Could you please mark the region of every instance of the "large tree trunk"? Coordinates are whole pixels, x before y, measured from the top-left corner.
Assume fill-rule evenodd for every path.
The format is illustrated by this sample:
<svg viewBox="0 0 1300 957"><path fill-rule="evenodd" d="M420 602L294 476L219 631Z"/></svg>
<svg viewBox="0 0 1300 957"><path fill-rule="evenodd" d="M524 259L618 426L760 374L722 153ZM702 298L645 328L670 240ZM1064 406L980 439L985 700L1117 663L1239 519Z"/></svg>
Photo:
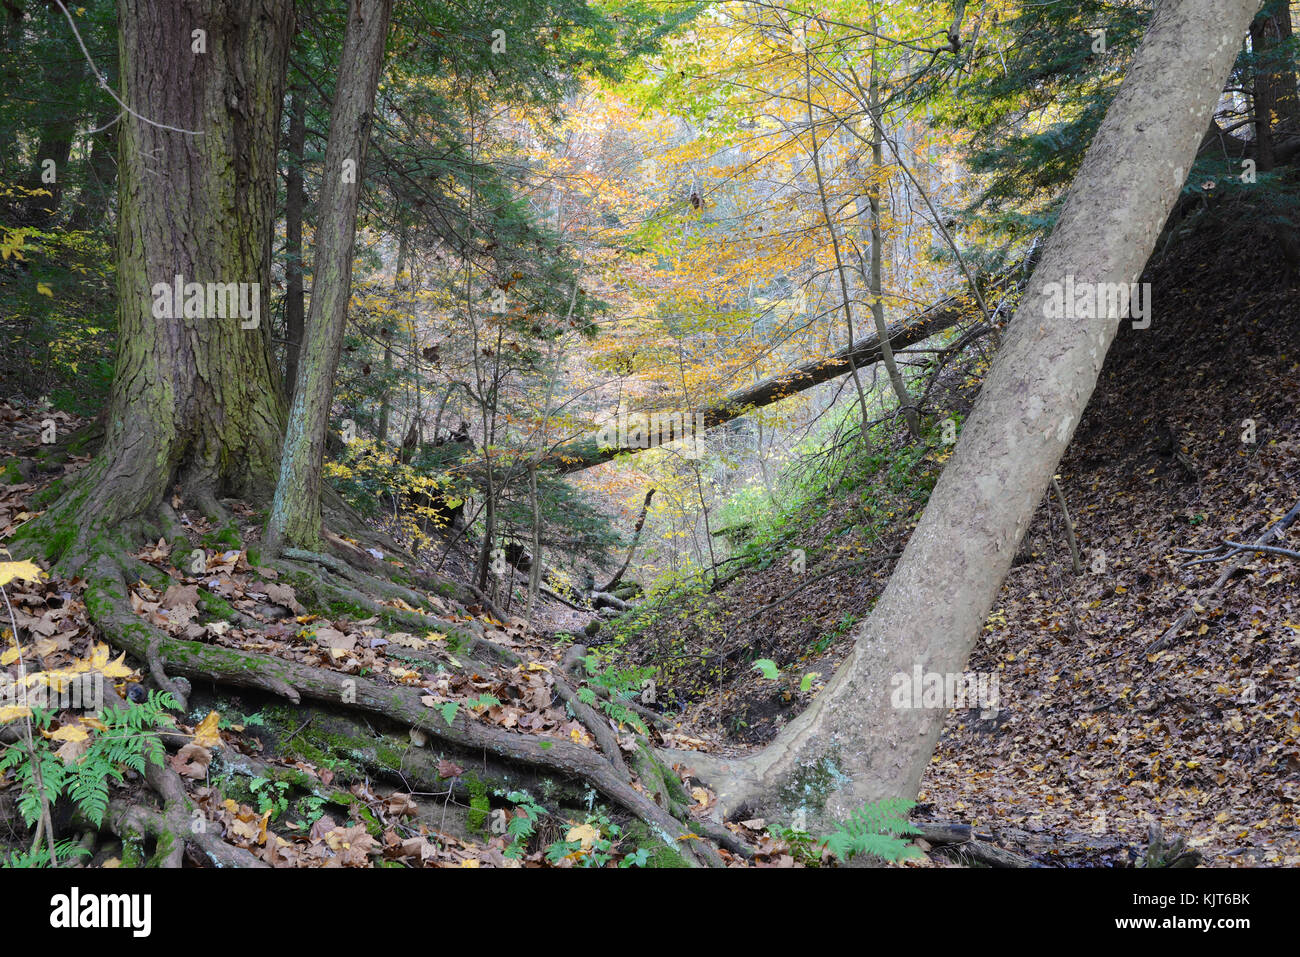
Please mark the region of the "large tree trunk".
<svg viewBox="0 0 1300 957"><path fill-rule="evenodd" d="M321 538L321 474L334 380L341 353L349 300L356 219L369 137L370 115L380 74L392 0L359 0L350 4L322 177L313 271L313 288L276 493L264 538L271 552L286 546L315 547Z"/></svg>
<svg viewBox="0 0 1300 957"><path fill-rule="evenodd" d="M1259 171L1271 171L1276 165L1276 147L1280 139L1300 134L1300 98L1297 94L1295 69L1289 46L1292 35L1292 25L1288 3L1284 0L1273 0L1255 17L1250 26L1251 46L1254 59L1253 84L1257 161Z"/></svg>
<svg viewBox="0 0 1300 957"><path fill-rule="evenodd" d="M827 829L864 803L891 797L914 797L941 732L947 709L891 707L892 678L899 672L961 673L1023 535L1079 420L1120 322L1118 315L1091 320L1047 318L1043 307L1046 284L1063 281L1125 283L1137 281L1181 186L1259 0L1167 0L1159 6L1131 67L1093 142L968 423L911 539L873 613L857 632L854 650L810 709L785 728L771 745L746 760L680 755L717 789L721 813L752 812L787 820L803 808L812 830Z"/></svg>
<svg viewBox="0 0 1300 957"><path fill-rule="evenodd" d="M178 274L184 283L247 283L249 305L256 289L261 309L269 289L272 223L282 87L293 20L293 0L191 0L163 3L146 0L119 0L119 21L123 98L142 117L124 115L120 127L118 257L119 345L103 448L80 485L62 505L73 510L83 535L117 531L120 524L157 508L178 480L186 496L214 514L219 493L268 498L278 461L284 412L272 369L267 322L198 316L166 318L154 285L171 286ZM206 53L191 52L191 31L206 30Z"/></svg>

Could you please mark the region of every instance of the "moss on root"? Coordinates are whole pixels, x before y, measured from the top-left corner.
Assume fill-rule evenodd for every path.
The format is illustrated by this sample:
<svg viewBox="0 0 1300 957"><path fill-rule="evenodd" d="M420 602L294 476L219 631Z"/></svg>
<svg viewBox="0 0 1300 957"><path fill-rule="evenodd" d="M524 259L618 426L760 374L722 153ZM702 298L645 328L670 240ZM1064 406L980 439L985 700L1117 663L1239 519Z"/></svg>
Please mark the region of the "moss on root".
<svg viewBox="0 0 1300 957"><path fill-rule="evenodd" d="M25 480L22 473L20 460L16 458L9 458L4 461L3 465L0 465L0 484L11 485L15 485L22 484Z"/></svg>
<svg viewBox="0 0 1300 957"><path fill-rule="evenodd" d="M625 834L637 847L646 849L649 854L645 868L689 868L693 865L675 848L668 845L658 836L652 834L649 827L643 821L633 820L625 827Z"/></svg>

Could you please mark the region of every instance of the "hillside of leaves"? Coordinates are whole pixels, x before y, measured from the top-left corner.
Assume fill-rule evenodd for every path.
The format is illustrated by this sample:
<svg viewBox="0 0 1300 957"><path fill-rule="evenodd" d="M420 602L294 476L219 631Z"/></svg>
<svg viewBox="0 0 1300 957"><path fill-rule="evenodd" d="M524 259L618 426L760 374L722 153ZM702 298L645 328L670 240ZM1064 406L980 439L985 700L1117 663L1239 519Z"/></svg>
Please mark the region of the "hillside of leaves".
<svg viewBox="0 0 1300 957"><path fill-rule="evenodd" d="M1050 493L1037 513L967 669L998 675L1000 700L997 712L953 711L923 785L914 819L968 823L987 839L1045 864L1131 866L1153 823L1181 836L1210 866L1300 863L1300 563L1284 555L1249 554L1217 593L1212 585L1235 559L1222 542L1252 543L1300 502L1300 327L1292 319L1299 289L1266 227L1213 219L1148 267L1155 305L1150 329L1124 329L1107 359L1100 383L1058 473L1077 537L1082 570L1075 574L1060 506ZM852 647L853 624L871 612L948 453L938 423L969 409L985 357L973 346L943 377L928 403L927 445L908 448L899 423L805 466L815 477L790 482L771 522L756 521L716 580L643 609L621 628L610 653L659 668L665 696L683 706L685 733L710 748L738 751L767 742L806 706ZM1300 531L1294 524L1272 545L1295 551ZM790 566L795 548L806 552L807 572L797 577ZM1161 648L1151 649L1186 611L1190 618Z"/></svg>

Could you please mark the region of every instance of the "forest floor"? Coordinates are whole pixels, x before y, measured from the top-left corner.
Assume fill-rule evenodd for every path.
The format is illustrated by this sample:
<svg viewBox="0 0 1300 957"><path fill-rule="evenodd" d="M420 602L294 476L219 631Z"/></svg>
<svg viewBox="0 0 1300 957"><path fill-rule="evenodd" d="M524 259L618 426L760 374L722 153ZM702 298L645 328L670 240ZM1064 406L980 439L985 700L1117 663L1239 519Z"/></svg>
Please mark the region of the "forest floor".
<svg viewBox="0 0 1300 957"><path fill-rule="evenodd" d="M1105 363L1101 380L1058 472L1082 553L1082 574L1074 574L1060 508L1051 493L1037 512L967 669L998 676L999 709L951 711L912 818L969 823L993 841L1050 865L1128 866L1144 844L1151 822L1184 837L1209 865L1300 865L1300 561L1282 556L1255 555L1214 594L1210 586L1230 562L1185 563L1200 557L1177 549L1214 549L1223 541L1252 542L1300 501L1300 291L1266 234L1223 237L1205 229L1143 275L1155 288L1151 328L1122 330ZM687 660L674 684L689 696L684 730L715 748L738 751L764 743L801 711L851 648L852 623L866 616L888 577L945 453L934 448L823 498L799 533L780 542L783 555L762 570L746 570L695 609L691 621L669 618L631 642L630 653L642 661ZM930 409L964 413L976 392L980 358L973 353L936 393ZM792 595L788 553L805 548L809 586ZM1189 609L1194 615L1167 648L1147 650ZM749 663L760 656L774 660L784 677L766 681ZM1272 545L1300 548L1299 522ZM822 678L801 694L800 677L811 672ZM686 653L704 646L715 651L709 660ZM885 559L836 572L876 555Z"/></svg>
<svg viewBox="0 0 1300 957"><path fill-rule="evenodd" d="M1300 500L1300 325L1293 318L1300 291L1262 241L1231 243L1205 237L1148 269L1157 305L1150 329L1122 331L1059 474L1079 540L1084 571L1073 572L1056 500L1042 504L968 667L999 678L998 712L951 712L913 819L971 824L984 839L1046 864L1128 866L1154 823L1186 838L1210 866L1300 864L1300 561L1262 554L1246 562L1216 594L1209 588L1228 562L1186 566L1190 550L1254 540ZM168 758L193 800L232 845L276 865L569 866L630 853L592 813L591 800L560 789L525 850L484 830L492 801L454 758L415 759L424 737L412 729L367 725L362 744L326 748L342 731L318 710L284 708L265 693L197 687L178 729L195 737ZM258 560L256 514L234 504L237 530L213 528L177 500L178 512L203 551L201 567L159 542L135 556L153 572L130 584L134 612L168 634L412 690L437 715L465 713L494 728L599 747L556 692L565 645L515 619L495 620L481 607L430 594L424 609L444 630L403 627L413 609L398 598L376 596L370 609L332 600ZM782 549L807 549L806 585L795 590L783 555L760 570L748 569L678 616L641 631L619 653L665 666L662 704L682 711L651 738L676 749L739 750L763 744L808 703L850 648L852 630L880 593L948 450L937 446L874 458L873 471L830 493ZM79 580L10 584L28 669L98 669L129 685L147 680L141 662L116 662L86 614ZM0 541L49 502L51 484L85 466L86 454L47 469L39 459L42 410L16 396L0 408ZM977 389L983 360L974 348L930 404L950 414L965 412ZM754 829L739 828L762 866L791 866L790 848ZM457 633L488 639L518 655L517 663L471 661ZM1167 648L1148 649L1189 608L1195 615ZM111 842L97 846L93 863L113 865L129 850ZM700 817L713 799L679 766ZM775 660L785 676L768 681L750 666L758 656ZM0 781L0 818L13 818L13 784ZM54 740L74 759L81 739L71 732ZM1298 548L1300 524L1272 544ZM8 646L0 666L15 675L18 652ZM577 628L583 618L557 607L550 610ZM511 821L534 813L513 800ZM61 434L79 423L56 412Z"/></svg>

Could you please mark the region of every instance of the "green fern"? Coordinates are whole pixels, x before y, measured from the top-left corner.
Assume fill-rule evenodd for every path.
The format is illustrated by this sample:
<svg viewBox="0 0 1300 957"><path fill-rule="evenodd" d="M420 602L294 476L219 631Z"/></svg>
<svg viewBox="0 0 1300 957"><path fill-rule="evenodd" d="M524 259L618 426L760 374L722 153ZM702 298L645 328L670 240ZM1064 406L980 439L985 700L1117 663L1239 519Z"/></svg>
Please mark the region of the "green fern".
<svg viewBox="0 0 1300 957"><path fill-rule="evenodd" d="M892 862L921 856L919 850L905 838L921 834L907 819L907 814L915 806L915 802L903 799L889 799L874 803L869 803L853 812L834 833L825 838L826 847L842 861L846 861L859 854L866 854Z"/></svg>
<svg viewBox="0 0 1300 957"><path fill-rule="evenodd" d="M99 718L106 728L92 737L84 754L76 763L66 765L44 737L33 736L30 753L26 742L13 743L0 754L0 772L11 771L19 789L18 808L28 826L34 826L41 814L41 795L37 788L35 771L38 766L46 800L51 805L64 796L68 797L93 824L100 825L108 806L110 785L123 782L125 768L143 774L148 764L161 764L166 752L155 731L156 726L173 721L165 710L178 707L171 695L151 692L145 703L104 711ZM54 717L53 713L33 708L33 724L41 730L48 728Z"/></svg>
<svg viewBox="0 0 1300 957"><path fill-rule="evenodd" d="M0 856L0 869L13 868L22 868L51 867L51 860L48 845L43 842L30 853L19 850L11 852L6 856ZM89 850L77 842L66 841L56 844L56 851L59 862L64 863L90 854Z"/></svg>

